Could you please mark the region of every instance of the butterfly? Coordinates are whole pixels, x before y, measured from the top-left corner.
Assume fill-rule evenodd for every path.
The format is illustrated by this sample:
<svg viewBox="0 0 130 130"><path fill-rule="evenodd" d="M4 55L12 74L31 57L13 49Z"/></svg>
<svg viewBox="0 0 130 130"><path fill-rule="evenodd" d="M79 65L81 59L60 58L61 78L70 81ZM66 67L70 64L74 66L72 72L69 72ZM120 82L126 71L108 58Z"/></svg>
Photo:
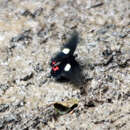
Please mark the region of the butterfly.
<svg viewBox="0 0 130 130"><path fill-rule="evenodd" d="M73 81L77 80L78 82L79 75L78 75L80 72L80 68L79 63L75 60L76 56L75 54L74 56L74 53L78 44L79 40L78 34L79 33L75 32L71 35L73 36L68 40L68 42L62 46L61 51L56 54L51 60L51 64L50 62L51 68L51 72L50 72L52 77L56 79L58 81Z"/></svg>

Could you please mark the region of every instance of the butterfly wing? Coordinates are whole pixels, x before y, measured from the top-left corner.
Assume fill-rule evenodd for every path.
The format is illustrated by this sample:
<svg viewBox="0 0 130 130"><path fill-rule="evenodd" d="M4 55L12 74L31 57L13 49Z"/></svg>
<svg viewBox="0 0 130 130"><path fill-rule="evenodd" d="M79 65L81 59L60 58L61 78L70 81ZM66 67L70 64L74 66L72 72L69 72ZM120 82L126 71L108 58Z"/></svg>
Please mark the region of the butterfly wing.
<svg viewBox="0 0 130 130"><path fill-rule="evenodd" d="M60 62L71 56L73 56L73 54L77 46L79 40L78 35L77 31L76 33L75 31L72 35L71 39L64 45L63 46L61 49L62 50L58 53L57 53L55 57L51 59L51 66L53 66L52 62Z"/></svg>
<svg viewBox="0 0 130 130"><path fill-rule="evenodd" d="M65 55L66 52L66 54L73 55L74 52L77 46L79 39L77 31L76 33L75 31L72 35L71 39L69 39L67 43L63 45L65 46L62 47L62 53L63 51ZM67 53L68 52L70 53Z"/></svg>
<svg viewBox="0 0 130 130"><path fill-rule="evenodd" d="M59 64L59 70L55 71L54 70L52 66L51 74L56 80L61 82L64 81L70 81L74 83L78 84L82 81L80 80L81 78L81 70L79 65L77 61L74 59L68 60L68 59Z"/></svg>
<svg viewBox="0 0 130 130"><path fill-rule="evenodd" d="M69 62L67 63L66 64L63 71L62 72L61 76L76 84L82 83L81 82L81 71L80 66L76 60L74 59Z"/></svg>

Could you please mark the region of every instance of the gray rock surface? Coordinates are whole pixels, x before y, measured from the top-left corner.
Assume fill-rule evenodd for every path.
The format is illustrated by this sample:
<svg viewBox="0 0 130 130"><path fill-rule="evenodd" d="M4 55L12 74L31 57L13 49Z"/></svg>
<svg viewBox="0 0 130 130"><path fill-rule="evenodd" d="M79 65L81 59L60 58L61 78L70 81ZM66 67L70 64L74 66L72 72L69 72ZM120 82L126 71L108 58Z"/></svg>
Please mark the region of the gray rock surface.
<svg viewBox="0 0 130 130"><path fill-rule="evenodd" d="M7 130L58 130L129 130L130 128L130 13L130 0L48 0L0 0L0 129ZM70 83L60 83L56 82L51 78L49 78L50 67L49 64L51 58L69 38L74 30L78 30L80 37L80 43L76 51L78 55L77 60L84 66L83 73L86 79L90 79L92 80L87 80L83 86L76 86ZM74 98L79 100L78 107L74 109L73 113L69 113L61 116L56 116L52 103Z"/></svg>

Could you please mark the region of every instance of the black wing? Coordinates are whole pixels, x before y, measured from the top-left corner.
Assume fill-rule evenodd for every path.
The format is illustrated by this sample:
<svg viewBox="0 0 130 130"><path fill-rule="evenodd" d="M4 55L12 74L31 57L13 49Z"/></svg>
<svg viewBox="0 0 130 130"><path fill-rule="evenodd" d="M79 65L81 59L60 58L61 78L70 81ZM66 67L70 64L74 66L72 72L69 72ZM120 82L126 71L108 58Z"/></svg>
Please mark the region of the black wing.
<svg viewBox="0 0 130 130"><path fill-rule="evenodd" d="M75 59L70 59L72 60L66 60L59 64L58 66L52 67L51 73L51 77L52 75L56 80L61 82L64 81L72 81L74 83L78 84L82 81L80 80L81 76L81 71L80 67L78 63ZM58 67L58 69L54 69L57 67Z"/></svg>
<svg viewBox="0 0 130 130"><path fill-rule="evenodd" d="M79 63L74 59L69 62L67 62L64 68L64 69L61 74L61 77L63 77L76 84L80 84L81 82L81 69ZM67 68L68 67L70 68Z"/></svg>
<svg viewBox="0 0 130 130"><path fill-rule="evenodd" d="M51 59L51 64L52 66L52 62L57 62L55 63L60 62L67 58L71 56L73 56L73 54L77 46L79 40L78 35L77 31L76 33L75 31L72 35L71 39L64 45L63 46L61 49L61 52L57 53L55 57Z"/></svg>

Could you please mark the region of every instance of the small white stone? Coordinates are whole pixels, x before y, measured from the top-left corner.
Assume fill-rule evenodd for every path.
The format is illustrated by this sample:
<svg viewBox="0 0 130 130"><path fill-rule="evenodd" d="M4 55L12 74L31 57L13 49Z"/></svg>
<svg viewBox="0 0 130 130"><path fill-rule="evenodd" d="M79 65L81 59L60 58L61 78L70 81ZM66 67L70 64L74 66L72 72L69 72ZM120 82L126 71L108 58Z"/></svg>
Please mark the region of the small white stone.
<svg viewBox="0 0 130 130"><path fill-rule="evenodd" d="M67 64L64 69L64 71L69 71L71 69L71 65L69 64Z"/></svg>
<svg viewBox="0 0 130 130"><path fill-rule="evenodd" d="M61 51L65 54L67 54L71 51L70 50L69 48L65 48Z"/></svg>

